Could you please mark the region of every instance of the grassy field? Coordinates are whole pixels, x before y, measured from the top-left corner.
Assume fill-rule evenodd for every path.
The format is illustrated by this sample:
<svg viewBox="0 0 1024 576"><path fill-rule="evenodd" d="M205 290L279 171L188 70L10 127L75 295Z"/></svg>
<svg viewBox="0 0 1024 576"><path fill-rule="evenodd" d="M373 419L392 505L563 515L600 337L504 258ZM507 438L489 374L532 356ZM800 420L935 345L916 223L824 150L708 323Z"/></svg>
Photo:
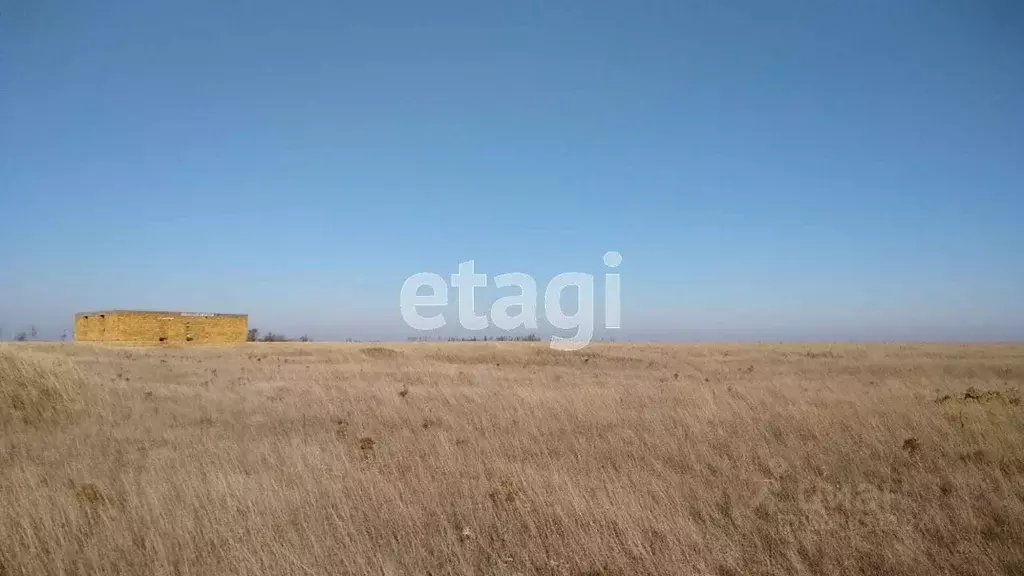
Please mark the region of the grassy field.
<svg viewBox="0 0 1024 576"><path fill-rule="evenodd" d="M574 354L527 343L375 345L255 344L232 348L111 348L66 344L3 344L0 354L0 575L85 574L619 575L636 574L1024 574L1024 346L898 345L596 345Z"/></svg>

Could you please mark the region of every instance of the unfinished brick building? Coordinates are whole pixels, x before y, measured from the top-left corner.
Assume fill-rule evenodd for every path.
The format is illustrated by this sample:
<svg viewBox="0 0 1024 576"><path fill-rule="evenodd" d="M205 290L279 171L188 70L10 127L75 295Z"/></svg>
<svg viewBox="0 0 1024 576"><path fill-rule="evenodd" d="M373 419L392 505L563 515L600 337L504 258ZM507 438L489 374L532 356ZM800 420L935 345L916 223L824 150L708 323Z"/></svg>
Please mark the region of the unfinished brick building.
<svg viewBox="0 0 1024 576"><path fill-rule="evenodd" d="M248 315L182 312L110 310L75 314L74 341L89 342L177 343L241 343L246 341L248 329Z"/></svg>

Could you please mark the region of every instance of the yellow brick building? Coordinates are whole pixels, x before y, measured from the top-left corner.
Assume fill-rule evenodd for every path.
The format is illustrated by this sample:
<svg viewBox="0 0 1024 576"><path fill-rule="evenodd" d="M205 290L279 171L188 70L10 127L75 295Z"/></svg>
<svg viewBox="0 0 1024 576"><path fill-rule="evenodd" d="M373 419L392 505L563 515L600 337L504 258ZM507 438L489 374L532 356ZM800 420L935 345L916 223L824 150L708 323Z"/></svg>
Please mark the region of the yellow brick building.
<svg viewBox="0 0 1024 576"><path fill-rule="evenodd" d="M223 314L184 312L111 310L75 314L74 339L81 342L187 343L241 343L246 341L248 329L248 316L240 314Z"/></svg>

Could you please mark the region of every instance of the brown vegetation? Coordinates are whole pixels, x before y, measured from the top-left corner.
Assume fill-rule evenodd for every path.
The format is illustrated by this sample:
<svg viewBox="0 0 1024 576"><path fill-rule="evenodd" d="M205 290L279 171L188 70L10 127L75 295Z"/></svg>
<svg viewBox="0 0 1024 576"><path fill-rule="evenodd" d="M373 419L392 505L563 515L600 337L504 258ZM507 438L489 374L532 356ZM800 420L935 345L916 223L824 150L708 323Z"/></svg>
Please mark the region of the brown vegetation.
<svg viewBox="0 0 1024 576"><path fill-rule="evenodd" d="M254 344L228 348L113 348L29 343L0 345L0 575L84 574L621 575L634 574L1024 574L1024 463L1024 346L891 345L855 346L596 345L574 354L552 351L542 344L506 343L374 345Z"/></svg>

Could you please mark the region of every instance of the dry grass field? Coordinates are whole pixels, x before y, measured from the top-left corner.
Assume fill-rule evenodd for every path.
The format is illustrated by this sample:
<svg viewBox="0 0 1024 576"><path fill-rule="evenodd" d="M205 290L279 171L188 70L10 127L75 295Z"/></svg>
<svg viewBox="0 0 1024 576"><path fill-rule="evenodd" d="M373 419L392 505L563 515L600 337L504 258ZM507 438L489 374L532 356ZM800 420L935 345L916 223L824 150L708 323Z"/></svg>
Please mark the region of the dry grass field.
<svg viewBox="0 0 1024 576"><path fill-rule="evenodd" d="M528 343L385 345L255 344L229 348L121 348L66 344L0 344L0 574L388 575L877 574L1024 574L1024 346L898 345L597 345L571 354Z"/></svg>

